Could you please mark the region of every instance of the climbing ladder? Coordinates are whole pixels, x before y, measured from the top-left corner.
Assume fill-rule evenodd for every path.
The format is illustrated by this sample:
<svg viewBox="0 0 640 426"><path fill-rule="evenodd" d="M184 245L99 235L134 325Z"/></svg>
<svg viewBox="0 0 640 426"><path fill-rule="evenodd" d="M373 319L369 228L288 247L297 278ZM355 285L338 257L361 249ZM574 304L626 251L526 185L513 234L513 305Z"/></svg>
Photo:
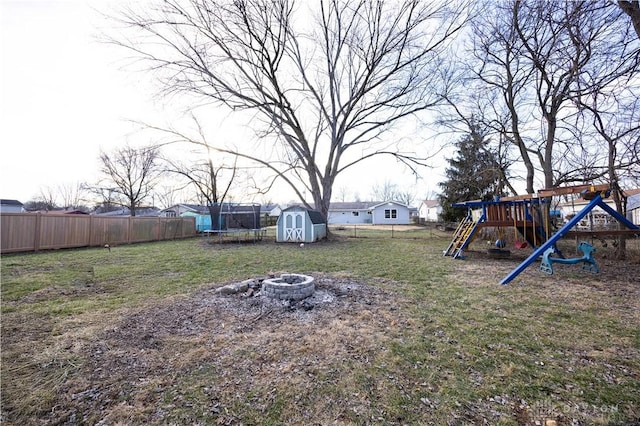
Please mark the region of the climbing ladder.
<svg viewBox="0 0 640 426"><path fill-rule="evenodd" d="M462 256L464 250L472 240L479 221L474 221L470 212L466 217L462 219L454 233L452 240L447 249L443 252L443 256L452 256L454 259Z"/></svg>

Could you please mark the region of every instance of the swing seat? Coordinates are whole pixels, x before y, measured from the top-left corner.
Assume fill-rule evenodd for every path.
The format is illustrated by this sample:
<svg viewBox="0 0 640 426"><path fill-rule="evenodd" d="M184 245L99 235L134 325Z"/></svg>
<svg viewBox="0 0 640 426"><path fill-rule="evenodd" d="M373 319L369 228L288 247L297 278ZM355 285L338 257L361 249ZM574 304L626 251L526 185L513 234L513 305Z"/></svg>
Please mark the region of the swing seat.
<svg viewBox="0 0 640 426"><path fill-rule="evenodd" d="M527 247L527 245L528 245L526 241L522 241L516 240L514 244L516 248L521 249L523 249Z"/></svg>

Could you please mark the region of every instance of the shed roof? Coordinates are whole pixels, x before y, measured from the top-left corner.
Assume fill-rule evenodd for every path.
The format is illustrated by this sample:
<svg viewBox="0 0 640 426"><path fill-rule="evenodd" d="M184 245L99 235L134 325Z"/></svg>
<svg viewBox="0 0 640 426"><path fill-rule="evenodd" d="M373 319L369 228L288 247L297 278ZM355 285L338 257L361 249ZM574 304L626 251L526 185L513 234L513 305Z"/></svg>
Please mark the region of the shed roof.
<svg viewBox="0 0 640 426"><path fill-rule="evenodd" d="M299 210L307 212L308 215L310 219L313 224L323 224L327 222L323 219L323 218L321 213L319 211L306 208L301 206L295 205L294 206L290 206L283 210L283 212L290 210Z"/></svg>
<svg viewBox="0 0 640 426"><path fill-rule="evenodd" d="M322 215L319 211L315 210L309 210L307 209L310 219L313 224L321 224L325 223L325 221L322 216Z"/></svg>

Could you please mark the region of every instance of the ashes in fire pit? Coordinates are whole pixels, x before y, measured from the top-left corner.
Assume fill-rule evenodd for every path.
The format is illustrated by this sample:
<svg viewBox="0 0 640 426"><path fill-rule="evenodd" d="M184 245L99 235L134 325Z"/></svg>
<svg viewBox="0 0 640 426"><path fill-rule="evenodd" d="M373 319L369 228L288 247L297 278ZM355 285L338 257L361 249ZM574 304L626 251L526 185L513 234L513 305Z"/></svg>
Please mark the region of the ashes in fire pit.
<svg viewBox="0 0 640 426"><path fill-rule="evenodd" d="M278 278L265 279L262 284L262 293L266 296L272 298L284 300L301 300L313 295L315 289L314 278L310 276L299 274L283 274Z"/></svg>

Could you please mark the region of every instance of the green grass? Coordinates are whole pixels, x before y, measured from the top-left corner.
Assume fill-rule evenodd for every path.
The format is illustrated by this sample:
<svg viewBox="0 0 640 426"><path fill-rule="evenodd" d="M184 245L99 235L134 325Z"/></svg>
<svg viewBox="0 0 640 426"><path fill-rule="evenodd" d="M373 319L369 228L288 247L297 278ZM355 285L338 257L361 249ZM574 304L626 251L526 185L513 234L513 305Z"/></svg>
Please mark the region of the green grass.
<svg viewBox="0 0 640 426"><path fill-rule="evenodd" d="M91 388L96 373L91 354L79 348L101 348L101 339L127 315L185 298L210 285L285 271L343 276L384 286L398 297L398 305L388 309L400 325L377 329L368 346L346 341L338 336L330 343L323 334L316 337L325 345L334 345L338 352L353 346L338 362L317 360L312 355L328 349L318 346L310 353L299 353L299 339L279 343L261 335L240 334L227 341L230 359L242 360L233 365L204 349L202 341L176 336L174 344L190 356L178 357L173 353L157 353L158 358L179 367L137 379L112 377L120 387L108 402L111 423L199 423L289 424L334 421L343 424L475 424L486 420L491 424L533 424L544 408L561 424L626 424L640 419L640 323L636 307L640 288L627 295L585 288L582 274L575 283L558 286L558 279L530 274L520 285L497 286L504 270L488 271L482 261L454 261L441 255L449 241L445 235L422 229L406 231L369 229L345 228L337 240L300 246L266 241L255 244L208 244L204 238L95 249L71 250L4 256L1 260L2 310L2 419L5 424L34 424L53 419L82 422L65 403L74 404L80 389ZM264 372L256 366L313 361L298 376L257 380ZM233 386L252 389L245 395L235 396ZM86 419L90 423L102 420L95 412ZM348 328L351 320L344 317L337 324ZM507 271L518 263L501 264ZM265 328L266 337L275 331Z"/></svg>

